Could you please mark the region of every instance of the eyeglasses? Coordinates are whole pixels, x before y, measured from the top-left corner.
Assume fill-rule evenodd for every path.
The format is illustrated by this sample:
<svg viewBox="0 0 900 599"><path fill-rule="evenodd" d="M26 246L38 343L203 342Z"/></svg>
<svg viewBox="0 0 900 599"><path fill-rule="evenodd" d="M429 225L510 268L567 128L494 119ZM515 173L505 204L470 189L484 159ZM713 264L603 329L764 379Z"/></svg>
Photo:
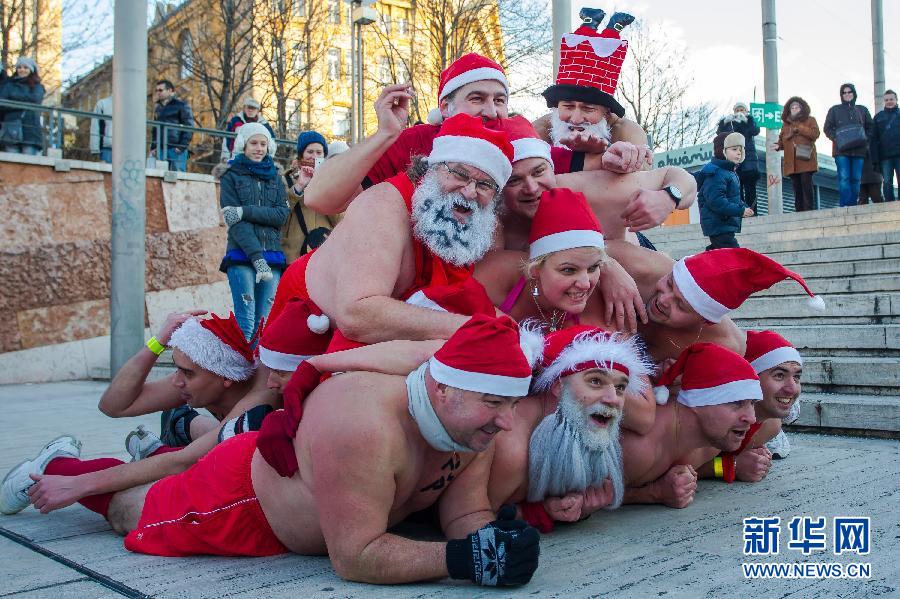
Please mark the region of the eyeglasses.
<svg viewBox="0 0 900 599"><path fill-rule="evenodd" d="M499 192L499 187L492 181L477 179L462 171L452 168L446 163L439 163L439 165L444 167L450 175L452 180L462 188L468 187L469 183L474 183L476 192L482 199L493 199Z"/></svg>

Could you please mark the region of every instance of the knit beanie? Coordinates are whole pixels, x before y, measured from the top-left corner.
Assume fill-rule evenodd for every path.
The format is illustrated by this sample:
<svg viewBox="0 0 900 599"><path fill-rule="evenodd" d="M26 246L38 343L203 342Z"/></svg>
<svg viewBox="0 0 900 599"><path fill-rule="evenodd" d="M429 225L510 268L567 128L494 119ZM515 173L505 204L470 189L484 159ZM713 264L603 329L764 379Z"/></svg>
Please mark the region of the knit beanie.
<svg viewBox="0 0 900 599"><path fill-rule="evenodd" d="M724 150L729 147L737 146L744 147L745 143L745 139L742 134L735 132L722 132L717 135L713 141L714 157L721 160L725 160Z"/></svg>
<svg viewBox="0 0 900 599"><path fill-rule="evenodd" d="M241 125L237 130L237 136L235 140L234 149L235 154L243 153L245 145L249 138L255 135L264 135L267 139L267 150L269 155L274 157L276 150L276 144L268 128L259 122L251 122Z"/></svg>
<svg viewBox="0 0 900 599"><path fill-rule="evenodd" d="M16 62L15 66L25 66L29 68L35 75L38 75L38 66L35 60L29 57L21 56Z"/></svg>
<svg viewBox="0 0 900 599"><path fill-rule="evenodd" d="M739 101L740 102L736 102L732 110L736 113L738 108L743 108L743 110L749 112L749 109L747 104Z"/></svg>
<svg viewBox="0 0 900 599"><path fill-rule="evenodd" d="M297 142L297 154L298 156L302 155L308 145L312 143L318 143L322 145L325 157L328 157L329 149L328 143L323 135L315 131L306 131L299 134Z"/></svg>

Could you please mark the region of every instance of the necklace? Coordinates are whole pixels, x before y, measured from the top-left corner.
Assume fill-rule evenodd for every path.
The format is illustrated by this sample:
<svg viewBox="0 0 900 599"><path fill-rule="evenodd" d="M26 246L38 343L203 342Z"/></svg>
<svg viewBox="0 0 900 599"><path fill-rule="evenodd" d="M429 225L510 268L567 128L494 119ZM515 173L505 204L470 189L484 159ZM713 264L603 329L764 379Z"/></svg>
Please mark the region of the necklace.
<svg viewBox="0 0 900 599"><path fill-rule="evenodd" d="M667 341L677 349L679 353L683 350L685 346L682 346L673 341L669 335L665 335ZM695 338L691 343L687 344L687 346L692 345L697 342L702 334L705 327L701 326L700 330Z"/></svg>
<svg viewBox="0 0 900 599"><path fill-rule="evenodd" d="M536 295L532 294L532 298L542 321L547 324L551 333L555 332L561 328L567 315L567 312L554 309L549 318L546 316L539 303Z"/></svg>

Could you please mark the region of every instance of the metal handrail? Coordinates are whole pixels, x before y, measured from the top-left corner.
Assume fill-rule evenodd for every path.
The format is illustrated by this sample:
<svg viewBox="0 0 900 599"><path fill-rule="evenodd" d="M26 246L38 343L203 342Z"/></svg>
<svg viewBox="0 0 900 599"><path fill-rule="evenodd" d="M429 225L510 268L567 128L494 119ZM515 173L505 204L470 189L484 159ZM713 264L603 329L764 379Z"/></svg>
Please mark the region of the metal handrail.
<svg viewBox="0 0 900 599"><path fill-rule="evenodd" d="M75 109L22 102L0 99L0 108L28 110L33 112L48 113L49 121L46 125L48 137L52 137L52 143L50 147L62 149L64 128L62 124L62 115L70 115L81 118L100 119L112 122L113 116ZM166 156L166 133L168 129L188 131L221 138L235 138L237 133L205 128L164 122L148 119L146 125L154 128L155 146L161 150L157 153L161 156ZM275 142L279 145L293 146L296 142L292 140L275 138Z"/></svg>

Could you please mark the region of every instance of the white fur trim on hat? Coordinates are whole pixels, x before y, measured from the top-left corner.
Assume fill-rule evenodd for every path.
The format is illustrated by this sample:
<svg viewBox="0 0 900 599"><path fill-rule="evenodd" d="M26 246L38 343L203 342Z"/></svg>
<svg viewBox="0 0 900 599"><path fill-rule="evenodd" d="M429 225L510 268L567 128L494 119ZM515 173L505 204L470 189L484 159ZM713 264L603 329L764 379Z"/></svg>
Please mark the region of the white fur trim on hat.
<svg viewBox="0 0 900 599"><path fill-rule="evenodd" d="M729 313L730 309L720 303L706 293L695 280L685 264L686 257L676 262L673 268L673 278L680 291L694 310L709 322L718 323L725 315Z"/></svg>
<svg viewBox="0 0 900 599"><path fill-rule="evenodd" d="M545 341L540 322L534 319L530 319L519 325L520 346L530 366L533 368L542 360Z"/></svg>
<svg viewBox="0 0 900 599"><path fill-rule="evenodd" d="M490 67L481 67L479 68L466 71L448 80L441 91L440 100L451 94L458 89L470 83L486 80L494 80L500 82L508 93L509 85L507 80L503 72L497 69Z"/></svg>
<svg viewBox="0 0 900 599"><path fill-rule="evenodd" d="M416 306L443 312L447 312L447 310L435 302L425 294L422 290L418 290L407 299L405 303Z"/></svg>
<svg viewBox="0 0 900 599"><path fill-rule="evenodd" d="M546 142L540 139L524 137L510 142L514 149L514 162L530 158L542 158L548 161L552 165L551 146Z"/></svg>
<svg viewBox="0 0 900 599"><path fill-rule="evenodd" d="M635 337L627 338L619 333L592 332L588 331L577 336L544 371L536 378L535 387L538 391L547 389L569 369L581 363L594 361L599 368L605 368L614 363L620 363L628 369L629 382L625 392L636 394L642 393L647 386L643 377L649 375L653 370L653 365L644 357Z"/></svg>
<svg viewBox="0 0 900 599"><path fill-rule="evenodd" d="M521 378L460 370L442 363L433 356L429 361L429 372L435 381L457 388L474 392L507 397L520 397L528 394L531 380L531 376Z"/></svg>
<svg viewBox="0 0 900 599"><path fill-rule="evenodd" d="M601 249L605 247L603 235L599 231L587 230L568 230L541 237L530 244L529 251L529 259L533 260L541 256L568 249L584 247L593 247Z"/></svg>
<svg viewBox="0 0 900 599"><path fill-rule="evenodd" d="M763 399L761 387L758 380L748 379L734 381L710 388L680 390L677 396L677 401L690 407L699 407L716 405L747 400L759 401Z"/></svg>
<svg viewBox="0 0 900 599"><path fill-rule="evenodd" d="M505 185L512 172L512 166L505 154L495 144L480 138L451 135L445 135L434 138L432 150L428 157L428 163L432 165L442 162L455 162L469 165L481 170L490 176L501 189Z"/></svg>
<svg viewBox="0 0 900 599"><path fill-rule="evenodd" d="M274 351L260 345L259 348L259 361L270 369L293 372L303 362L312 356L297 355Z"/></svg>
<svg viewBox="0 0 900 599"><path fill-rule="evenodd" d="M184 322L172 335L169 342L169 347L176 348L183 352L192 362L201 368L233 381L243 381L249 379L255 370L255 365L245 359L241 354L225 343L212 332L201 325L199 320L194 317Z"/></svg>
<svg viewBox="0 0 900 599"><path fill-rule="evenodd" d="M791 361L803 364L801 354L793 347L779 347L760 356L750 363L754 370L758 374L785 362Z"/></svg>

